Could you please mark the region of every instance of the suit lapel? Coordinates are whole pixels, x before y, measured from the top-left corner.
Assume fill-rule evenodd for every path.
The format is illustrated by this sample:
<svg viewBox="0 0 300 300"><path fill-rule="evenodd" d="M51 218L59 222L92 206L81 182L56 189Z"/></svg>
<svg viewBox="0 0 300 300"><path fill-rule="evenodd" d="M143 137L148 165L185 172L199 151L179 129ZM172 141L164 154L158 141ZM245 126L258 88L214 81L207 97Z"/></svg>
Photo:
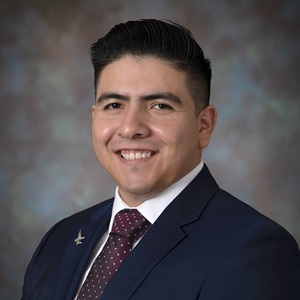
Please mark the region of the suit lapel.
<svg viewBox="0 0 300 300"><path fill-rule="evenodd" d="M111 300L120 299L124 300L129 299L151 271L169 252L185 238L186 234L183 230L182 227L200 218L201 214L212 197L218 189L218 186L210 174L206 166L203 169L199 174L171 203L151 227L141 241L122 265L106 288L101 299L106 300Z"/></svg>
<svg viewBox="0 0 300 300"><path fill-rule="evenodd" d="M111 214L111 210L112 204L110 203L99 211L86 221L81 222L82 225L74 224L73 234L70 234L70 238L63 258L61 264L61 269L57 281L55 292L53 299L69 300L73 299L85 271L91 255L97 243L106 230L107 230ZM82 242L82 244L76 245L75 239L77 238L80 229L85 238Z"/></svg>

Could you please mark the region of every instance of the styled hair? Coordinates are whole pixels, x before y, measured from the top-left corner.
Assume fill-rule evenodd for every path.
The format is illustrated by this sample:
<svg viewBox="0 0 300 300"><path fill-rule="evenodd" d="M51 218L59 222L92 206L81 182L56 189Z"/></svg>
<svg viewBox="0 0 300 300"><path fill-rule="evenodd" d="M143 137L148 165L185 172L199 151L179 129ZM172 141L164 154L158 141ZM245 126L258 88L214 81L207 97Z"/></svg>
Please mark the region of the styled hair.
<svg viewBox="0 0 300 300"><path fill-rule="evenodd" d="M91 46L91 58L94 69L94 80L95 92L97 89L97 84L102 71L107 65L127 55L142 57L149 56L163 60L170 64L178 70L185 72L187 81L186 83L190 94L195 103L196 113L200 112L202 108L209 104L211 77L212 76L210 60L204 57L204 54L201 48L197 43L189 30L182 26L173 22L151 19L143 19L119 24L113 27L105 36L101 38Z"/></svg>

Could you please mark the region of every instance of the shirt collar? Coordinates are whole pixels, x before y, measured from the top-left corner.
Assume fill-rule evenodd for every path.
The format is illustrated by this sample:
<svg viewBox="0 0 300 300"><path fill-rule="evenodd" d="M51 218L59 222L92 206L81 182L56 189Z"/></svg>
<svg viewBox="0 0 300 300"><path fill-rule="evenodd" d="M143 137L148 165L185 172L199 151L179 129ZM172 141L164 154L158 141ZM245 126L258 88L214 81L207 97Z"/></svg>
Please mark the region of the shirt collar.
<svg viewBox="0 0 300 300"><path fill-rule="evenodd" d="M109 226L109 233L112 227L114 218L117 213L122 210L127 208L136 209L152 224L154 223L159 216L164 210L175 198L179 194L197 175L203 168L203 161L201 161L193 170L173 184L161 193L153 198L147 200L141 204L136 207L131 207L126 204L122 199L118 191L118 187L116 187L115 192L115 196L113 205L112 214Z"/></svg>

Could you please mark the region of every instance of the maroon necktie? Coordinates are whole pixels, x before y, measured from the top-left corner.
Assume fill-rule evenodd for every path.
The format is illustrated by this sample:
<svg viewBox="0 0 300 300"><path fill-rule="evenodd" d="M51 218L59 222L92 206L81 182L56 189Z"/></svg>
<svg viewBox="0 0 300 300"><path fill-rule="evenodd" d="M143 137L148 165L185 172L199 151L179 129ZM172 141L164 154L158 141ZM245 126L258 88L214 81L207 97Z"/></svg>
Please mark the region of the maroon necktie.
<svg viewBox="0 0 300 300"><path fill-rule="evenodd" d="M98 257L96 258L84 283L78 295L77 300L94 299L99 299L101 296L106 286L118 269L130 253L134 244L139 238L143 236L151 224L151 223L140 214L138 210L134 209L125 209L116 214L114 221L112 230L107 241Z"/></svg>

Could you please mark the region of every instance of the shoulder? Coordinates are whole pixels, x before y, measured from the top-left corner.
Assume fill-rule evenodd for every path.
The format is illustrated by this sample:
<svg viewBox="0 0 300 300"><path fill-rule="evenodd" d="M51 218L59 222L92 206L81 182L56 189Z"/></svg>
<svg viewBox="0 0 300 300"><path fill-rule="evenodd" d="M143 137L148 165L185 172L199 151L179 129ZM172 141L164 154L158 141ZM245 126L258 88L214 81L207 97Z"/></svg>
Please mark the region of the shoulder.
<svg viewBox="0 0 300 300"><path fill-rule="evenodd" d="M109 199L101 202L95 205L75 213L73 215L69 216L61 221L61 222L66 223L75 223L80 222L80 223L88 221L91 219L94 219L99 217L108 210L112 208L113 201L113 197Z"/></svg>
<svg viewBox="0 0 300 300"><path fill-rule="evenodd" d="M74 228L80 228L85 225L98 219L101 219L106 213L110 214L111 208L112 208L113 198L106 200L95 205L85 209L63 219L54 225L49 231L46 235L54 231L67 232L70 230L74 231Z"/></svg>
<svg viewBox="0 0 300 300"><path fill-rule="evenodd" d="M299 247L293 236L284 228L273 220L269 218L247 204L221 189L218 189L207 205L197 223L197 232L201 232L207 241L211 249L218 248L217 252L220 257L232 258L232 263L236 262L240 259L246 261L246 256L249 261L251 256L255 265L255 259L259 259L263 266L267 266L268 261L271 265L277 259L282 262L288 257L293 261L297 261L299 271L300 266L300 256Z"/></svg>
<svg viewBox="0 0 300 300"><path fill-rule="evenodd" d="M71 233L78 232L79 229L88 224L98 219L101 219L104 215L108 214L112 207L113 199L109 199L99 203L91 207L85 209L63 219L58 222L51 228L48 231L40 242L38 247L33 255L38 255L43 248L45 244L51 244L56 245L60 243L64 244L64 240L65 240L69 237ZM49 243L49 241L50 240L53 242Z"/></svg>
<svg viewBox="0 0 300 300"><path fill-rule="evenodd" d="M206 213L212 218L220 225L224 226L225 228L229 228L237 233L246 232L250 234L251 230L259 230L263 235L263 232L267 232L274 231L281 235L286 236L289 240L294 238L289 234L287 230L273 220L268 217L246 203L238 199L229 193L221 189L219 189L215 195L211 199L204 214Z"/></svg>
<svg viewBox="0 0 300 300"><path fill-rule="evenodd" d="M215 261L215 266L211 271L206 284L203 290L203 294L209 291L210 297L216 299L221 296L221 292L214 288L217 283L228 286L229 288L222 291L222 296L234 299L239 295L238 299L295 299L296 295L300 292L299 280L300 272L300 256L299 247L297 243L290 233L280 225L243 202L237 199L228 193L220 189L211 200L203 214L203 216L209 225L210 236L213 241L211 247L219 247L218 252L218 257ZM286 282L284 288L282 282Z"/></svg>
<svg viewBox="0 0 300 300"><path fill-rule="evenodd" d="M249 205L235 197L226 191L220 188L209 171L206 164L203 169L197 176L174 201L170 206L173 210L178 221L179 219L179 224L185 224L186 221L197 220L193 226L195 229L195 235L202 231L204 235L208 232L208 236L215 236L225 243L241 234L250 233L250 228L260 228L260 232L263 233L262 226L270 231L274 231L284 236L288 239L294 240L290 234L281 226Z"/></svg>
<svg viewBox="0 0 300 300"><path fill-rule="evenodd" d="M75 258L77 249L73 247L74 243L79 231L83 228L90 229L90 231L85 233L92 235L95 231L96 233L100 230L104 230L110 217L113 199L109 199L94 206L74 214L56 223L45 235L35 251L27 269L24 280L23 295L32 295L32 293L49 293L56 281L56 278L61 271L60 267L63 259L67 261L71 260ZM89 256L89 251L85 251L82 255L86 260ZM90 244L93 239L91 236L89 240ZM42 277L44 281L40 281ZM95 240L98 239L96 235ZM80 250L85 248L78 248ZM39 299L44 297L38 297Z"/></svg>

